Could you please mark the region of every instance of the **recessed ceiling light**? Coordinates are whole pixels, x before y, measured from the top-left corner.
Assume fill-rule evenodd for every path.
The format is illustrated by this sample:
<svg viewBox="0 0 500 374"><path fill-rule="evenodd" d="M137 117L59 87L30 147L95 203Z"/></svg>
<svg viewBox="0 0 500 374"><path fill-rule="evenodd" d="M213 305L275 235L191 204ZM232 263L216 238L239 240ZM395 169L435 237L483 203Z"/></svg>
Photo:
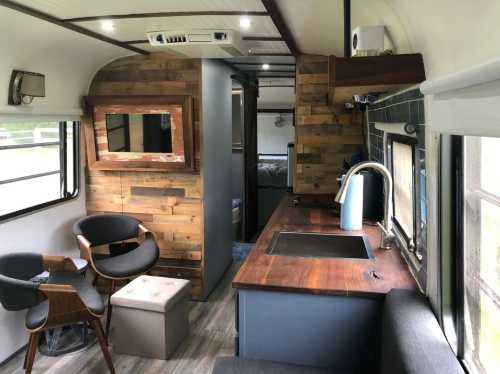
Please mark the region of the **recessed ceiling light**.
<svg viewBox="0 0 500 374"><path fill-rule="evenodd" d="M250 28L251 22L250 18L246 17L241 17L239 23L241 28L246 29Z"/></svg>
<svg viewBox="0 0 500 374"><path fill-rule="evenodd" d="M104 20L103 22L102 20L101 26L104 31L109 31L107 32L113 31L115 27L113 22L110 20Z"/></svg>
<svg viewBox="0 0 500 374"><path fill-rule="evenodd" d="M266 63L262 65L262 69L265 70L269 70L270 66L270 65Z"/></svg>

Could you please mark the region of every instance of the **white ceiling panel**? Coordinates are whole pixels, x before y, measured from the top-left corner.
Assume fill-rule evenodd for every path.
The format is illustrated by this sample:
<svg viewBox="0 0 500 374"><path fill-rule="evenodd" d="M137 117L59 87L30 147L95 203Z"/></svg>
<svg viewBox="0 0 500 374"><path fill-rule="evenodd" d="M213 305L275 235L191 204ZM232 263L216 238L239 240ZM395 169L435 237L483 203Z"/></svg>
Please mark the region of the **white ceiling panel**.
<svg viewBox="0 0 500 374"><path fill-rule="evenodd" d="M98 33L101 33L105 35L121 41L125 41L146 39L146 32L150 31L165 30L179 31L189 29L207 29L218 28L239 30L243 35L254 36L266 36L279 37L280 35L273 23L270 17L251 17L252 23L249 29L245 30L241 30L239 23L240 16L184 16L182 17L142 18L134 19L120 19L112 20L114 27L112 31L107 32L102 29L103 21L95 21L77 22L78 25Z"/></svg>
<svg viewBox="0 0 500 374"><path fill-rule="evenodd" d="M23 5L37 9L63 19L70 18L111 15L142 13L193 11L265 11L265 10L260 0L14 0Z"/></svg>
<svg viewBox="0 0 500 374"><path fill-rule="evenodd" d="M290 52L285 42L279 41L247 41L248 45L252 53L290 53Z"/></svg>
<svg viewBox="0 0 500 374"><path fill-rule="evenodd" d="M302 53L342 56L344 51L343 40L343 0L277 0L284 18L296 40ZM384 0L352 0L351 7L351 25L353 29L360 25L386 25L385 48L393 49L396 53L408 53L411 49L408 41L407 34L400 19L391 6Z"/></svg>

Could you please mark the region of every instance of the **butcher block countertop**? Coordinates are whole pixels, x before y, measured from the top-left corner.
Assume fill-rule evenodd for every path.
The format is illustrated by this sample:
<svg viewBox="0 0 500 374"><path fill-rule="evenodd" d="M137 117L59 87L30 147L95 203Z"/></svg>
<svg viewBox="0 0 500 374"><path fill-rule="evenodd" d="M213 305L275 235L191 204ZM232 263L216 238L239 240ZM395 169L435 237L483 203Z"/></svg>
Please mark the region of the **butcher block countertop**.
<svg viewBox="0 0 500 374"><path fill-rule="evenodd" d="M287 195L274 213L233 281L233 287L239 289L251 289L333 295L373 297L383 297L393 288L404 288L413 289L417 287L408 267L397 248L389 250L379 249L380 241L380 231L375 225L364 225L362 231L342 231L339 226L340 220L333 210L319 206L307 207L295 207L292 203L293 195ZM332 233L366 235L372 248L374 259L334 259L272 255L266 253L275 231Z"/></svg>

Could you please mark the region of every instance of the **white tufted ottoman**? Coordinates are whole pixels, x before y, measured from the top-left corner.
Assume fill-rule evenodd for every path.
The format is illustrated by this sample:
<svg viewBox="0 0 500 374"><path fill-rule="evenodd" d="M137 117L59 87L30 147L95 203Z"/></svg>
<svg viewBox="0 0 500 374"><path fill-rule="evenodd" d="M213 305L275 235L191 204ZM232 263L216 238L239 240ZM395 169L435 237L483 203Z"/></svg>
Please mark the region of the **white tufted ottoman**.
<svg viewBox="0 0 500 374"><path fill-rule="evenodd" d="M111 296L111 303L113 307L113 313L111 334L111 342L116 353L161 359L167 359L176 349L188 333L189 327L188 316L189 280L142 275L137 278Z"/></svg>

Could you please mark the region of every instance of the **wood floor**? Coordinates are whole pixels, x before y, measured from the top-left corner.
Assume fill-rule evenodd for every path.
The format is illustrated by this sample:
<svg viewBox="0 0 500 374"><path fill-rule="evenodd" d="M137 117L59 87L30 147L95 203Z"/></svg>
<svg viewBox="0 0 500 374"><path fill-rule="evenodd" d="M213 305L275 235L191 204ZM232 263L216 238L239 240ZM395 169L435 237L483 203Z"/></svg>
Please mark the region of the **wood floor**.
<svg viewBox="0 0 500 374"><path fill-rule="evenodd" d="M234 351L235 323L235 294L231 286L231 282L241 263L234 263L228 271L219 285L210 296L207 302L192 302L190 306L190 318L191 331L189 336L183 343L171 359L167 361L148 359L132 356L114 354L111 349L113 361L117 374L160 374L210 374L216 357L224 355L233 355ZM95 344L85 350L57 357L47 357L37 353L32 374L93 374L108 373L106 365L99 346ZM23 351L5 364L0 369L0 374L24 374L22 367L25 352Z"/></svg>

